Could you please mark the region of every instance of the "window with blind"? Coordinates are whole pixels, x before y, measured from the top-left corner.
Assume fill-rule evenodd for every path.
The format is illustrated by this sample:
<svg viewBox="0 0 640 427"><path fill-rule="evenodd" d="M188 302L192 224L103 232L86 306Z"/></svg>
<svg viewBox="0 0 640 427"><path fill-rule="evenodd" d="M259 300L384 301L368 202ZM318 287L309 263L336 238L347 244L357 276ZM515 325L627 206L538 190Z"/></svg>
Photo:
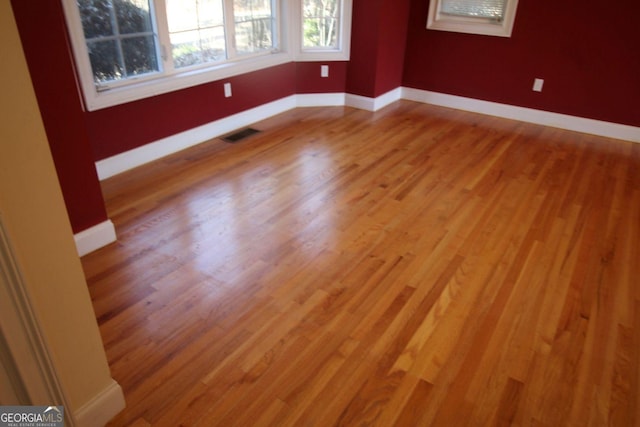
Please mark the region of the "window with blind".
<svg viewBox="0 0 640 427"><path fill-rule="evenodd" d="M431 0L427 25L427 29L436 30L489 35L494 36L511 37L517 6L517 0Z"/></svg>

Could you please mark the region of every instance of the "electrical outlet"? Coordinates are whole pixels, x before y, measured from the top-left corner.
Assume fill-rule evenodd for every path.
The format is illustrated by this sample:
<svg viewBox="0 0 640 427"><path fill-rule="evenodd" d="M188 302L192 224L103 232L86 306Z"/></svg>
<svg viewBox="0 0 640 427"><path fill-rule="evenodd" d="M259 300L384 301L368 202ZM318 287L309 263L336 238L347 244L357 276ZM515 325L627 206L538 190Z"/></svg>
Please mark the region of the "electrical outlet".
<svg viewBox="0 0 640 427"><path fill-rule="evenodd" d="M327 65L321 65L321 78L322 76L324 78L329 77L329 66Z"/></svg>
<svg viewBox="0 0 640 427"><path fill-rule="evenodd" d="M228 98L232 96L232 94L231 83L227 83L229 82L225 83L224 84L224 93L226 98Z"/></svg>
<svg viewBox="0 0 640 427"><path fill-rule="evenodd" d="M538 92L542 92L544 81L544 80L539 78L535 78L532 90Z"/></svg>

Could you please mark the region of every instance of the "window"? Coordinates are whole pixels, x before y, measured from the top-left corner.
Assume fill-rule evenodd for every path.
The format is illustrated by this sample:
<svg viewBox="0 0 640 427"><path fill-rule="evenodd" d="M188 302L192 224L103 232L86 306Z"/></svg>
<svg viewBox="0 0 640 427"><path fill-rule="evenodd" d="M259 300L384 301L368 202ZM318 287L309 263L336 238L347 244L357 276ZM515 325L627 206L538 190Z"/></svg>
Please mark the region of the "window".
<svg viewBox="0 0 640 427"><path fill-rule="evenodd" d="M150 9L148 1L129 2L117 0L113 2L104 1L78 1L87 48L95 82L98 84L110 81L118 80L159 71L158 54L155 41L155 33L151 18Z"/></svg>
<svg viewBox="0 0 640 427"><path fill-rule="evenodd" d="M103 108L289 62L294 59L303 61L348 60L349 54L352 0L62 0L80 83L87 110Z"/></svg>
<svg viewBox="0 0 640 427"><path fill-rule="evenodd" d="M517 6L517 0L431 0L427 25L428 29L506 37L511 37Z"/></svg>
<svg viewBox="0 0 640 427"><path fill-rule="evenodd" d="M87 109L92 110L122 103L290 61L290 57L280 45L282 0L63 0L78 70Z"/></svg>
<svg viewBox="0 0 640 427"><path fill-rule="evenodd" d="M349 60L349 48L352 0L301 0L298 14L302 24L299 35L300 51L296 57L301 60Z"/></svg>

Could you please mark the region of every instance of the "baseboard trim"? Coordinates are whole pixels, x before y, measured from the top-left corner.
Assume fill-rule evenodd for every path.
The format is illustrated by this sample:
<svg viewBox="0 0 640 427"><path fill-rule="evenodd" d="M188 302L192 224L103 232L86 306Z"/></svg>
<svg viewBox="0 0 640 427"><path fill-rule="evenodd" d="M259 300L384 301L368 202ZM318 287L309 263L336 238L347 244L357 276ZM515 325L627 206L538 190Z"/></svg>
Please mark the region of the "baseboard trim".
<svg viewBox="0 0 640 427"><path fill-rule="evenodd" d="M124 409L126 405L123 392L119 384L114 379L112 382L96 396L76 411L74 417L78 426L97 427L102 427Z"/></svg>
<svg viewBox="0 0 640 427"><path fill-rule="evenodd" d="M345 101L347 106L373 112L377 111L401 99L402 93L402 88L399 87L375 98L373 98L351 94L346 94Z"/></svg>
<svg viewBox="0 0 640 427"><path fill-rule="evenodd" d="M310 107L333 106L344 106L346 93L321 93L315 94L300 94L296 95L296 103L297 107Z"/></svg>
<svg viewBox="0 0 640 427"><path fill-rule="evenodd" d="M111 220L106 220L106 221L75 234L74 237L77 250L80 257L92 252L117 240L114 224Z"/></svg>
<svg viewBox="0 0 640 427"><path fill-rule="evenodd" d="M635 142L640 142L640 128L631 126L533 109L405 87L399 87L375 98L351 94L339 93L300 94L287 97L168 137L96 162L96 167L99 179L104 180L138 166L150 162L259 121L298 107L346 106L374 112L402 99L495 116L590 134Z"/></svg>
<svg viewBox="0 0 640 427"><path fill-rule="evenodd" d="M293 95L254 108L162 139L96 162L96 167L99 180L104 180L123 172L153 161L225 134L248 125L292 109L297 107L297 97Z"/></svg>
<svg viewBox="0 0 640 427"><path fill-rule="evenodd" d="M557 113L469 98L410 88L402 87L402 99L484 114L557 128L606 137L640 143L640 128L631 126L591 119Z"/></svg>

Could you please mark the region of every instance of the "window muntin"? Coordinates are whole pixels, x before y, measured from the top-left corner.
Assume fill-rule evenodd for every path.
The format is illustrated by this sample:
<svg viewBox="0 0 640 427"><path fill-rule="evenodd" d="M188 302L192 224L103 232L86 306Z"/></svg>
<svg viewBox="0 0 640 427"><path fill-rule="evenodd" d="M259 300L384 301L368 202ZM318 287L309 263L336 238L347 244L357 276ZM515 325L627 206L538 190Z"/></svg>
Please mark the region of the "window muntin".
<svg viewBox="0 0 640 427"><path fill-rule="evenodd" d="M430 3L427 24L427 29L475 34L480 34L493 36L510 37L513 29L518 0L432 0Z"/></svg>

